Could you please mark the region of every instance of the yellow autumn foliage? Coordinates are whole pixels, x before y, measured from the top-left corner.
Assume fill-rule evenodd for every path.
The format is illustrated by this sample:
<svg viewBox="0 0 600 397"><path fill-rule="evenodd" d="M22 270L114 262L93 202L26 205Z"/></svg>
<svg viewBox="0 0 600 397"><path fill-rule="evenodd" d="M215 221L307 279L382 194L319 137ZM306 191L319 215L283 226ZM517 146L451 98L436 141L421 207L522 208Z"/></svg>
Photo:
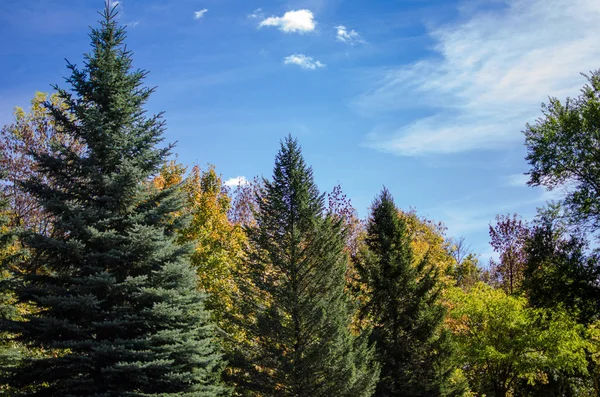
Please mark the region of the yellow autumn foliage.
<svg viewBox="0 0 600 397"><path fill-rule="evenodd" d="M445 286L451 285L451 281L449 275L455 262L450 253L449 245L445 237L445 228L443 224L418 216L415 210L405 211L400 210L400 216L406 223L408 231L412 237L411 246L413 253L413 262L415 266L423 260L426 254L430 263L438 269L441 283Z"/></svg>
<svg viewBox="0 0 600 397"><path fill-rule="evenodd" d="M212 312L212 316L220 329L235 340L241 336L227 318L235 315L236 306L234 300L239 290L234 278L235 270L242 264L242 253L246 238L241 225L234 224L228 220L227 214L231 206L231 197L221 178L211 164L204 172L197 166L193 167L186 177L186 167L172 161L161 168L160 174L153 179L154 186L161 189L179 185L185 197L185 211L191 218L189 224L179 231L179 242L183 244L191 243L194 247L191 259L192 266L196 269L199 289L208 293L207 306Z"/></svg>

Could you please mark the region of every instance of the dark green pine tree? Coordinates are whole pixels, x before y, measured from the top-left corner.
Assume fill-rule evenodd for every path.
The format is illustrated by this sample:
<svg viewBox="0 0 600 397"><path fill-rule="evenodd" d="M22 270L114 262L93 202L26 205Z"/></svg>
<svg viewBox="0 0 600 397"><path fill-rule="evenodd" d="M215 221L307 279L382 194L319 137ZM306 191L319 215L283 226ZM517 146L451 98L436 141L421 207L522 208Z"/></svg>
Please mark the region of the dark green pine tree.
<svg viewBox="0 0 600 397"><path fill-rule="evenodd" d="M17 317L18 311L14 301L14 280L9 269L14 262L19 256L19 252L13 252L15 236L15 230L11 229L10 220L8 214L8 202L5 197L0 197L0 320L11 320ZM19 363L22 354L21 347L14 343L14 339L15 335L0 328L0 379L5 379L8 373ZM12 393L5 383L0 381L0 395L8 394ZM4 178L6 173L0 169L0 179Z"/></svg>
<svg viewBox="0 0 600 397"><path fill-rule="evenodd" d="M24 243L31 253L23 283L17 290L20 301L36 303L38 309L23 321L8 324L28 347L44 349L45 355L25 360L9 380L14 387L31 386L30 396L217 396L229 394L219 381L224 364L213 340L213 330L203 305L204 296L197 291L195 274L188 262L188 247L176 246L174 231L183 221L174 215L182 208L182 201L174 189L157 192L147 181L164 162L171 148L158 149L165 126L160 116L146 117L143 107L153 90L142 86L146 72L133 70L131 53L124 46L125 30L116 24L116 11L107 5L98 28L91 31L92 51L85 56L85 67L81 70L69 64L71 92L56 88L69 108L67 113L46 104L63 131L83 143L85 150L79 154L66 147L54 147L54 155L35 155L45 180L29 180L24 186L53 220L52 235L24 235Z"/></svg>
<svg viewBox="0 0 600 397"><path fill-rule="evenodd" d="M245 395L288 397L352 397L371 396L379 374L372 347L368 346L366 336L355 336L350 328L352 313L351 306L344 291L346 263L342 225L324 214L324 196L320 194L313 180L312 169L306 166L297 141L288 136L282 144L276 159L272 181L264 180L264 186L258 196L258 208L255 214L256 226L248 229L249 243L247 284L243 285L250 322L246 324L248 339L252 344L246 351L246 357L251 367L249 381L240 388Z"/></svg>
<svg viewBox="0 0 600 397"><path fill-rule="evenodd" d="M446 335L441 328L445 315L445 310L438 302L440 290L437 272L426 256L419 264L414 264L410 236L405 223L400 216L389 191L385 187L373 204L367 228L366 246L354 259L363 283L367 286L368 301L361 311L363 318L369 318L373 325L372 340L376 345L378 359L381 365L381 377L374 396L437 396L445 394L445 381L451 370L447 364Z"/></svg>

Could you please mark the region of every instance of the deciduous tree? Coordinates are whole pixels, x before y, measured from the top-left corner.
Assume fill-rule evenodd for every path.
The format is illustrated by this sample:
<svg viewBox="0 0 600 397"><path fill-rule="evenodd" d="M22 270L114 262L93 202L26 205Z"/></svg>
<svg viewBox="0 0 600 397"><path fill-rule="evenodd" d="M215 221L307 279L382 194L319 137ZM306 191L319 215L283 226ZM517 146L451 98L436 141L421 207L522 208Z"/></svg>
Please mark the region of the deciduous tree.
<svg viewBox="0 0 600 397"><path fill-rule="evenodd" d="M584 77L588 80L578 96L561 101L557 98L550 98L549 103L542 105L542 115L535 123L527 125L524 132L527 151L527 160L530 167L528 173L530 186L543 186L549 189L564 189L567 195L563 201L572 223L588 227L595 231L600 227L600 145L600 69Z"/></svg>
<svg viewBox="0 0 600 397"><path fill-rule="evenodd" d="M547 383L548 374L558 370L567 373L587 373L585 351L586 341L582 338L583 329L562 309L550 310L528 308L526 298L508 295L504 290L493 288L481 282L467 292L459 288L448 291L447 297L450 307L448 325L453 331L458 350L458 357L473 390L478 393L500 397L517 394L517 387L522 380L527 384Z"/></svg>
<svg viewBox="0 0 600 397"><path fill-rule="evenodd" d="M520 287L523 280L526 263L526 258L525 245L530 232L527 223L522 220L516 213L512 216L508 215L496 215L496 225L489 227L490 242L495 252L499 253L499 261L491 261L492 274L495 279L507 293L512 294L516 292Z"/></svg>
<svg viewBox="0 0 600 397"><path fill-rule="evenodd" d="M532 230L526 246L526 265L524 276L523 288L533 306L551 309L562 306L574 315L581 324L589 324L600 319L600 287L598 283L600 276L600 265L597 252L589 250L589 244L584 235L577 233L569 232L557 225L552 215L546 212L538 218Z"/></svg>
<svg viewBox="0 0 600 397"><path fill-rule="evenodd" d="M37 92L31 102L31 107L28 112L19 107L15 107L13 123L3 126L0 130L0 166L5 172L0 189L7 200L12 224L32 231L46 234L50 233L51 219L33 197L22 188L22 183L34 175L39 178L43 178L43 174L39 170L33 153L57 154L60 146L67 146L78 152L83 151L83 144L79 139L63 132L61 127L55 120L48 109L47 105L52 107L58 112L63 112L65 117L71 117L67 110L67 106L64 100L56 93L49 95L45 93Z"/></svg>

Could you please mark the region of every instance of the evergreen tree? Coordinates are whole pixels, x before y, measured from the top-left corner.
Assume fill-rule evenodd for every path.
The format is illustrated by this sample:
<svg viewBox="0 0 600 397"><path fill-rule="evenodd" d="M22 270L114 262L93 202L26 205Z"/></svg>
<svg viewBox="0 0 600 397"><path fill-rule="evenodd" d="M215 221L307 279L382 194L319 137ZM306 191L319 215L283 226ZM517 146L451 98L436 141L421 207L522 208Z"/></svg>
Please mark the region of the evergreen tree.
<svg viewBox="0 0 600 397"><path fill-rule="evenodd" d="M276 159L272 181L265 180L257 198L256 226L247 228L249 242L247 283L241 285L247 304L248 318L253 320L246 325L248 340L255 343L246 350L245 356L251 367L249 380L241 388L246 395L305 397L364 397L371 396L380 371L373 360L374 350L367 345L366 337L354 335L350 328L352 309L344 290L347 258L344 249L344 236L341 224L325 214L324 195L320 194L313 180L312 169L306 166L297 141L288 136L282 144Z"/></svg>
<svg viewBox="0 0 600 397"><path fill-rule="evenodd" d="M3 194L0 197L0 320L8 320L16 318L18 314L18 309L15 304L14 298L14 294L12 290L13 278L8 270L19 253L14 243L15 232L10 225L10 220L8 214L8 201ZM19 363L22 353L20 346L14 342L15 335L4 330L0 329L0 379L5 378L8 372L12 368ZM0 394L12 392L5 382L0 382ZM0 173L0 178L4 177L6 173L3 169Z"/></svg>
<svg viewBox="0 0 600 397"><path fill-rule="evenodd" d="M43 349L47 354L27 360L11 374L10 383L15 386L31 385L35 389L28 394L43 396L217 396L228 392L219 382L223 363L211 337L213 332L203 305L204 296L197 291L195 274L189 263L189 248L175 245L175 230L184 221L175 217L183 203L175 189L155 190L147 182L164 162L171 148L158 149L165 126L160 116L146 117L143 107L153 90L142 86L146 72L132 69L132 55L124 46L125 30L117 25L115 9L107 4L99 28L91 31L92 52L85 56L85 67L81 70L69 63L71 92L56 88L69 113L46 103L62 132L83 143L85 150L77 152L67 145L55 146L50 153L34 153L41 176L30 180L24 186L53 220L52 235L29 233L22 238L31 253L23 283L17 290L19 301L36 303L38 310L22 320L8 323L26 345Z"/></svg>
<svg viewBox="0 0 600 397"><path fill-rule="evenodd" d="M427 255L415 265L406 223L400 216L389 191L384 189L374 203L367 228L366 247L354 258L369 298L361 310L362 316L373 324L372 341L376 343L377 356L381 365L381 377L374 396L432 396L441 395L449 369L446 359L448 355L445 333L440 329L446 313L438 301L440 291L437 270L430 262Z"/></svg>

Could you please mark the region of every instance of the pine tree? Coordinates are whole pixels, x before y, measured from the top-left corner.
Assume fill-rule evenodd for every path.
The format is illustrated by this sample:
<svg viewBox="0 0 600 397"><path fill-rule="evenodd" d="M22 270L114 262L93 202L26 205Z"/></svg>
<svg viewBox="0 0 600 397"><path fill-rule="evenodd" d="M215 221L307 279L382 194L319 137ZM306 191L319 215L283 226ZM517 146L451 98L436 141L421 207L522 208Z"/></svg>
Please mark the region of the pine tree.
<svg viewBox="0 0 600 397"><path fill-rule="evenodd" d="M0 320L9 320L17 317L18 311L14 301L14 295L12 289L13 280L11 274L8 270L15 257L18 257L18 252L14 243L15 232L11 226L8 214L8 201L3 194L0 198ZM5 378L8 372L12 368L19 363L22 353L20 347L14 343L14 334L5 331L0 328L0 379ZM0 382L0 394L12 392L4 382ZM6 171L0 170L0 178L5 177Z"/></svg>
<svg viewBox="0 0 600 397"><path fill-rule="evenodd" d="M313 180L312 169L306 166L297 141L288 136L282 144L276 159L272 181L265 180L257 199L256 226L247 228L249 243L247 279L252 280L242 288L246 295L249 323L245 326L250 340L256 343L246 350L246 358L252 368L250 378L241 388L246 395L289 397L359 397L372 395L379 371L373 360L373 349L367 345L366 337L354 335L350 328L352 310L344 291L346 260L341 222L326 216L324 210L324 195L320 194Z"/></svg>
<svg viewBox="0 0 600 397"><path fill-rule="evenodd" d="M444 347L445 339L441 326L446 312L438 302L440 290L436 268L432 266L427 255L415 265L406 224L401 218L388 190L384 189L374 202L367 228L366 247L355 258L357 268L368 293L368 300L362 308L362 316L373 324L372 340L376 345L378 359L381 364L381 377L374 396L432 396L441 395L448 369L444 361L446 354Z"/></svg>
<svg viewBox="0 0 600 397"><path fill-rule="evenodd" d="M146 117L143 107L153 90L142 86L146 72L132 69L132 54L124 46L125 30L116 23L116 11L107 4L98 28L91 31L92 51L85 56L85 67L81 70L69 63L71 92L57 88L68 112L46 104L63 132L82 142L85 150L78 152L67 146L55 147L51 154L35 153L41 177L29 180L24 186L53 220L52 236L30 233L22 238L31 253L23 283L17 290L19 300L36 303L38 311L9 324L28 346L42 349L47 353L27 360L11 376L10 383L16 387L28 385L34 388L29 395L50 396L215 396L228 394L219 382L223 363L213 341L213 331L203 306L204 296L197 291L195 274L189 263L189 248L175 245L175 230L185 220L175 217L183 203L175 189L155 190L146 182L163 164L171 148L158 148L165 127L160 115Z"/></svg>

